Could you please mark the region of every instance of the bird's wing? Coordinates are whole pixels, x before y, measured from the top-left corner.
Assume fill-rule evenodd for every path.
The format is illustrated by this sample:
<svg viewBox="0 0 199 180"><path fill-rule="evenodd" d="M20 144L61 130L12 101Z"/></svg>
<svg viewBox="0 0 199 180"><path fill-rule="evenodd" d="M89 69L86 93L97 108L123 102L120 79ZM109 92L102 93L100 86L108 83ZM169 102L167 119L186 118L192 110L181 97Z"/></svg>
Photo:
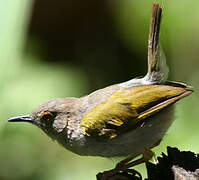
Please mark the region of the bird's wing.
<svg viewBox="0 0 199 180"><path fill-rule="evenodd" d="M152 116L171 104L188 95L193 91L188 90L184 87L176 87L168 85L149 85L147 86L140 86L131 88L116 92L103 103L99 105L94 108L83 117L81 121L81 127L83 128L85 135L100 138L112 139L118 136L122 133L126 131L131 130L136 127L136 125L148 117Z"/></svg>

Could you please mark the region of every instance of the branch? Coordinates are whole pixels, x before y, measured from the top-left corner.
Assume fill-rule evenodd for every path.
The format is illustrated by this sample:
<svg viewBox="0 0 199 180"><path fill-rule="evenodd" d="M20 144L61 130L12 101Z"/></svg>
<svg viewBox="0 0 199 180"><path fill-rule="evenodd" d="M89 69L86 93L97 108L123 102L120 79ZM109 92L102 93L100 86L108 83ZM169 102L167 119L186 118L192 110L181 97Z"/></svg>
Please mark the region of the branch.
<svg viewBox="0 0 199 180"><path fill-rule="evenodd" d="M199 178L199 156L192 152L188 151L181 151L176 148L167 147L167 155L163 154L162 152L162 157L158 157L158 162L159 163L155 164L148 162L146 164L148 179L144 179L147 180L160 180L158 179L165 180L198 180Z"/></svg>

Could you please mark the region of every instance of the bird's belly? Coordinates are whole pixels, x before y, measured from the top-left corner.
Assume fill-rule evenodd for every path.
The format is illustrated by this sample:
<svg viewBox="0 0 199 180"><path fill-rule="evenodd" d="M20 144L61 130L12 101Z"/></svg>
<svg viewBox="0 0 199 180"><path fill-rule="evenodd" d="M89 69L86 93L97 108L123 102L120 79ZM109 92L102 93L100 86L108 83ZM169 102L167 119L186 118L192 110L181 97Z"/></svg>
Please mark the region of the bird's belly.
<svg viewBox="0 0 199 180"><path fill-rule="evenodd" d="M170 106L160 112L152 117L147 119L141 123L140 124L137 128L114 139L112 139L107 141L97 140L92 138L88 138L82 137L84 138L79 140L82 142L77 142L72 146L67 148L76 153L81 155L92 156L114 157L121 156L126 156L131 155L136 157L138 155L142 153L144 149L149 148L151 148L157 145L161 140L165 134L171 124L173 120L173 106Z"/></svg>

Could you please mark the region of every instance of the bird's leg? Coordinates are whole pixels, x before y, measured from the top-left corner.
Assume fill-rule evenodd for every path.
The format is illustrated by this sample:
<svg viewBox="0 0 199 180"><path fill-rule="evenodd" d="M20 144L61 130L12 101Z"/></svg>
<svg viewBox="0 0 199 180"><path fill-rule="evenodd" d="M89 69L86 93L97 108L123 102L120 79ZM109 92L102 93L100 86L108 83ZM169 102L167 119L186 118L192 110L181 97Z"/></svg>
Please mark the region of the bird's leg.
<svg viewBox="0 0 199 180"><path fill-rule="evenodd" d="M116 165L115 169L119 169L119 171L123 171L131 167L144 163L150 160L154 155L154 153L149 149L145 149L142 154L143 154L143 157L140 158L132 162L129 162L134 158L133 156L129 156L129 157L121 161Z"/></svg>
<svg viewBox="0 0 199 180"><path fill-rule="evenodd" d="M102 180L106 180L110 177L122 171L124 171L128 170L128 168L144 163L148 161L153 157L154 153L149 149L144 149L143 153L142 151L143 157L140 158L132 162L130 162L134 157L135 156L130 156L127 158L119 162L114 169L108 171L104 171L103 173Z"/></svg>
<svg viewBox="0 0 199 180"><path fill-rule="evenodd" d="M129 163L131 160L135 158L134 156L130 156L125 159L121 161L116 164L115 169L119 169L123 167L124 165Z"/></svg>

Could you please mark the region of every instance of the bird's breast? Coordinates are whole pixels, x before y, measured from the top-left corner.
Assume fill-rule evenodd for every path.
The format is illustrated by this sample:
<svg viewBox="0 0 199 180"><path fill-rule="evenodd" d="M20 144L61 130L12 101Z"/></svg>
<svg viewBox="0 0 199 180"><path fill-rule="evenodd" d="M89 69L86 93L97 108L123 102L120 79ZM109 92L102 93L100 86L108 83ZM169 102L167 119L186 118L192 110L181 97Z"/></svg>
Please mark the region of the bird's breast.
<svg viewBox="0 0 199 180"><path fill-rule="evenodd" d="M64 147L75 153L80 155L91 156L115 157L120 156L125 156L132 155L136 156L142 153L145 148L151 148L157 145L157 144L163 137L170 126L173 120L173 104L152 117L148 118L144 121L135 129L119 136L113 139L105 140L98 140L95 138L89 137L84 135L80 125L77 124L79 131L74 131L64 140L59 141Z"/></svg>

